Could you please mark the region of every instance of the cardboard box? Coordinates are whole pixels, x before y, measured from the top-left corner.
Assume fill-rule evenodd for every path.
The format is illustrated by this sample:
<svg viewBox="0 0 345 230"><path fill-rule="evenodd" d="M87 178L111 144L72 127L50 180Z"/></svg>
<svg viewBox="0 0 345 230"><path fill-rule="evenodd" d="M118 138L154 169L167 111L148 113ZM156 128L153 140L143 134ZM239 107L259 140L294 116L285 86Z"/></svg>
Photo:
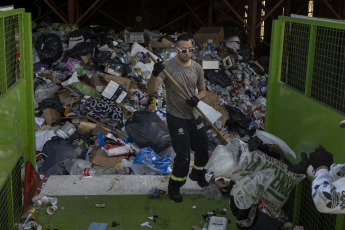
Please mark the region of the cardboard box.
<svg viewBox="0 0 345 230"><path fill-rule="evenodd" d="M145 33L143 32L129 32L131 33L126 33L124 34L124 38L126 43L136 43L134 42L141 43L145 43L145 36L144 38Z"/></svg>
<svg viewBox="0 0 345 230"><path fill-rule="evenodd" d="M92 158L90 160L92 167L108 168L115 167L117 164L122 163L122 159L126 159L126 156L112 157L107 156L107 154L103 150L95 148L93 152Z"/></svg>
<svg viewBox="0 0 345 230"><path fill-rule="evenodd" d="M102 96L109 99L115 100L115 102L119 104L122 103L123 99L127 96L127 94L123 87L117 83L111 80L105 89L102 93Z"/></svg>
<svg viewBox="0 0 345 230"><path fill-rule="evenodd" d="M127 92L130 90L131 80L123 77L119 77L107 74L106 75L105 73L104 78L107 82L113 81L117 83L123 87Z"/></svg>
<svg viewBox="0 0 345 230"><path fill-rule="evenodd" d="M201 43L207 42L210 39L214 40L213 41L213 43L217 43L218 44L222 42L224 38L224 31L223 27L201 27L196 33L194 36L194 39Z"/></svg>

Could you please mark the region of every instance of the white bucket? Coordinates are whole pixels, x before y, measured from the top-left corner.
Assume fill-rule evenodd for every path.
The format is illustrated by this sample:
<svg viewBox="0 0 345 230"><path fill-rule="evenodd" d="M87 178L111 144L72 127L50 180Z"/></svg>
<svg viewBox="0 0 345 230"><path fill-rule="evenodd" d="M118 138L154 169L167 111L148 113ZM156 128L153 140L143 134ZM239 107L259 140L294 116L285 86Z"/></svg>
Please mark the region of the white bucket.
<svg viewBox="0 0 345 230"><path fill-rule="evenodd" d="M56 134L60 137L64 139L66 139L72 135L76 130L76 129L71 123L67 121L60 129L56 131Z"/></svg>

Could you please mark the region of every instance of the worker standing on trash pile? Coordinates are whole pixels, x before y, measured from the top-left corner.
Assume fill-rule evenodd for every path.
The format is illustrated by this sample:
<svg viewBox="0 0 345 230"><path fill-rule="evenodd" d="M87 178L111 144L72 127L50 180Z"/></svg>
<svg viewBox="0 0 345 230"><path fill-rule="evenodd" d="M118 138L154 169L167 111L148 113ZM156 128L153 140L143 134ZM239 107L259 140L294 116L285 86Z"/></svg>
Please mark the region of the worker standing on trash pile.
<svg viewBox="0 0 345 230"><path fill-rule="evenodd" d="M202 118L195 108L200 100L204 99L206 95L206 86L202 67L198 63L191 59L194 49L191 39L186 35L181 35L176 39L175 50L177 55L163 64L163 60L155 63L150 80L147 85L148 93L153 93L163 81L165 83L166 93L167 121L168 126L173 148L176 153L173 165L173 169L169 180L168 193L171 199L176 202L182 202L183 199L179 189L186 183L190 161L190 149L195 150L195 157L193 169L189 175L190 179L197 182L200 187L208 186L205 176L206 171L204 168L208 161L208 140L205 126L203 122ZM168 72L177 83L191 98L185 99L183 95L173 83L163 73L164 68ZM196 95L196 88L198 92Z"/></svg>
<svg viewBox="0 0 345 230"><path fill-rule="evenodd" d="M296 165L289 167L290 171L303 174L307 173L311 176L313 176L312 187L312 197L316 207L318 211L324 213L341 214L345 214L345 164L333 164L333 155L324 148L324 146L320 145L319 148L315 149L315 152L310 153L309 160L306 153L302 152L301 155L302 159L300 163ZM340 127L345 128L345 120L340 123ZM310 164L312 168L309 166Z"/></svg>

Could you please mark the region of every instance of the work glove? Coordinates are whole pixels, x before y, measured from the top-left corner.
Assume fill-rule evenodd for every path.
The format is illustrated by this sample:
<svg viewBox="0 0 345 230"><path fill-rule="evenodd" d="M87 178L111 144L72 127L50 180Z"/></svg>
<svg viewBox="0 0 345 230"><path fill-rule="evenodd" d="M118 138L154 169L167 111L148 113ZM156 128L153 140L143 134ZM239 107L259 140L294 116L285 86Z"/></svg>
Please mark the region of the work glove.
<svg viewBox="0 0 345 230"><path fill-rule="evenodd" d="M199 100L196 96L192 96L192 97L189 98L191 99L187 99L186 102L189 106L194 107L196 107L199 101Z"/></svg>
<svg viewBox="0 0 345 230"><path fill-rule="evenodd" d="M153 69L152 74L153 76L157 76L163 71L165 67L163 63L163 61L159 61L155 63Z"/></svg>
<svg viewBox="0 0 345 230"><path fill-rule="evenodd" d="M301 154L300 154L302 158L300 162L296 165L289 166L288 169L289 171L300 174L306 174L307 168L309 167L310 163L309 159L308 158L306 153L305 152L301 152Z"/></svg>
<svg viewBox="0 0 345 230"><path fill-rule="evenodd" d="M319 148L315 149L315 152L310 153L310 163L313 167L316 172L316 169L321 166L325 166L329 169L331 164L333 163L333 157L332 153L328 152L324 147L325 146L320 145Z"/></svg>

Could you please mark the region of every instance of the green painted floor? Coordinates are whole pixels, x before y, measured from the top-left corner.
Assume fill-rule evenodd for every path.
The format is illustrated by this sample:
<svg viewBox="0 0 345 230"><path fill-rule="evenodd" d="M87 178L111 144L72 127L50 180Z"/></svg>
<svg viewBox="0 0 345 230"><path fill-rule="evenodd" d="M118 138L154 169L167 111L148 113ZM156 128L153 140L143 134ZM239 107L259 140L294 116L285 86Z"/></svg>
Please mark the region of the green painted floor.
<svg viewBox="0 0 345 230"><path fill-rule="evenodd" d="M180 203L171 202L168 195L164 194L159 198L151 198L147 195L104 195L82 196L58 196L57 211L52 215L48 215L46 211L48 207L42 207L36 211L35 215L37 224L38 222L45 230L49 229L68 230L87 230L92 222L103 223L109 224L106 229L123 230L143 230L147 229L168 230L190 230L193 225L203 226L204 220L202 216L209 212L227 210L226 215L219 214L216 216L223 216L230 219L231 223L228 225L228 229L236 229L235 219L231 214L228 198L223 198L218 201L209 199L202 195L196 194L183 194L184 201ZM96 203L104 203L106 207L102 208L96 207ZM157 215L156 222L149 219L152 215ZM151 227L140 225L147 221ZM120 224L115 227L111 227L114 221Z"/></svg>

